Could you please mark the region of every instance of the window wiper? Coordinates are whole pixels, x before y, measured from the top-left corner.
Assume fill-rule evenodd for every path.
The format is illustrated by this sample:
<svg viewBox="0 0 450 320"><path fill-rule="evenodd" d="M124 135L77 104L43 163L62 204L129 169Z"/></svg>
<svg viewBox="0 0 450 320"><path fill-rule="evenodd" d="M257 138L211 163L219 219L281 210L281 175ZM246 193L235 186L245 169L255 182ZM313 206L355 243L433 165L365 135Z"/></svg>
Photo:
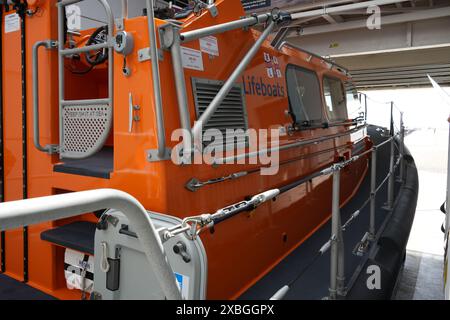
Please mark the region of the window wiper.
<svg viewBox="0 0 450 320"><path fill-rule="evenodd" d="M365 116L364 112L360 112L358 116L353 119L350 119L354 122L358 122L363 121L365 120Z"/></svg>

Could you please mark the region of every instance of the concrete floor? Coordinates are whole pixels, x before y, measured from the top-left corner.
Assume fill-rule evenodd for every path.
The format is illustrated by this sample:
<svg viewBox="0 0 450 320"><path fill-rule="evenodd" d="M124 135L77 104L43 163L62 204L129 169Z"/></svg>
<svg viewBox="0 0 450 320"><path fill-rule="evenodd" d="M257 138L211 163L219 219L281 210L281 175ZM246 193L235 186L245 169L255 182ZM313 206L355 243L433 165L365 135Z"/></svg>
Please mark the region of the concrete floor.
<svg viewBox="0 0 450 320"><path fill-rule="evenodd" d="M438 209L445 199L446 185L448 130L443 129L420 129L411 134L404 140L415 159L419 174L419 196L417 209L407 248L407 255L404 269L399 282L398 289L395 299L402 300L444 300L443 285L443 270L444 236L440 229L445 217Z"/></svg>

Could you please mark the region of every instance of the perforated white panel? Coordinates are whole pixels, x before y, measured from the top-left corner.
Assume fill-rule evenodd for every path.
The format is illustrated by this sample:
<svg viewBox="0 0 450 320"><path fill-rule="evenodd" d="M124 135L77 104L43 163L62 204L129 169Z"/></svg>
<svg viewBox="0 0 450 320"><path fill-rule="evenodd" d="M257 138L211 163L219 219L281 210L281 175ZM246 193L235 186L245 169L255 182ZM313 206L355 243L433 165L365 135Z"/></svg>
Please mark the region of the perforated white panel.
<svg viewBox="0 0 450 320"><path fill-rule="evenodd" d="M85 158L97 152L105 143L111 127L112 119L112 109L107 105L90 105L86 106L64 106L62 112L62 133L61 158Z"/></svg>

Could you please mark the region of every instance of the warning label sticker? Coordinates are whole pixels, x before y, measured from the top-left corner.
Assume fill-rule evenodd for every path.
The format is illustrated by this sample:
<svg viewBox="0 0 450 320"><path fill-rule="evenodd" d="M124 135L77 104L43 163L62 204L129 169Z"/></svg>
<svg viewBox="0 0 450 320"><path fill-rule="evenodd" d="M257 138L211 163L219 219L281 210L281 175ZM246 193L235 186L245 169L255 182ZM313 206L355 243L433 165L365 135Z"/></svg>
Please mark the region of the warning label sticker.
<svg viewBox="0 0 450 320"><path fill-rule="evenodd" d="M185 47L181 47L182 63L184 68L185 68L202 71L204 70L203 64L202 55L201 51Z"/></svg>
<svg viewBox="0 0 450 320"><path fill-rule="evenodd" d="M219 54L218 41L216 37L212 36L206 36L208 37L200 38L200 47L201 51L211 55L218 56L219 56Z"/></svg>
<svg viewBox="0 0 450 320"><path fill-rule="evenodd" d="M12 14L10 14L5 16L4 19L5 19L4 23L5 23L4 27L5 33L9 33L17 31L21 30L20 29L20 18L18 14L16 13Z"/></svg>

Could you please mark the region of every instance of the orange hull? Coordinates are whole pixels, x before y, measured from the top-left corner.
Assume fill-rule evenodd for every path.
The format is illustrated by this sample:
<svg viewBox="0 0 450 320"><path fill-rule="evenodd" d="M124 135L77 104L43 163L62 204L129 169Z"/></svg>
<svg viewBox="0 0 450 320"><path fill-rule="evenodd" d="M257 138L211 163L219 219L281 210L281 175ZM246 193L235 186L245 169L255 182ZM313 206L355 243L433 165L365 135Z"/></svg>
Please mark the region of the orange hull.
<svg viewBox="0 0 450 320"><path fill-rule="evenodd" d="M108 143L114 147L114 169L109 179L54 172L53 168L60 158L40 152L34 148L32 127L31 52L33 44L40 40L57 38L55 0L39 2L39 14L26 18L27 67L27 119L29 124L27 137L28 179L28 197L38 197L63 192L79 191L100 188L116 188L132 194L149 210L181 217L209 212L271 188L275 188L329 165L341 157L347 158L351 156L354 144L366 138L364 130L303 147L289 149L280 153L280 161L296 160L280 166L279 174L272 176L254 174L205 187L195 192L188 191L184 184L194 177L203 181L254 168L261 165L176 165L169 161L148 162L145 150L157 148L157 135L152 91L151 62L139 62L136 51L127 57L127 64L133 75L127 78L122 74L123 58L116 53L114 83L114 123ZM290 191L249 213L239 215L217 227L214 234L204 234L202 238L208 257L208 278L207 299L232 299L237 297L300 244L331 216L331 178L326 176L317 178ZM286 114L289 104L284 73L289 63L315 71L320 80L326 74L346 81L342 73L330 69L324 61L301 51L284 47L278 52L266 41L242 76L244 80L262 77L266 83L284 90L284 94L272 97L246 93L247 116L250 128L273 128L290 125L293 121ZM3 79L5 174L5 201L22 199L22 183L21 88L20 31L3 35ZM40 240L40 232L65 222L64 220L29 227L29 284L60 299L78 299L80 294L66 289L63 271L64 249ZM191 77L225 81L260 33L254 30L235 30L217 35L220 54L216 58L203 54L203 71L184 69L192 125L196 119ZM58 94L57 51L41 51L40 56L40 132L42 144L58 144ZM106 95L106 67L100 66L88 75L78 76L66 71L67 83L66 96L71 99L100 98ZM166 136L168 142L172 132L179 127L178 111L170 53L166 51L160 65ZM219 17L213 18L206 12L198 17L188 18L182 26L185 31L233 20L245 15L238 0L218 1ZM23 280L23 230L6 232L6 275ZM367 159L361 159L342 171L341 204L349 200L366 174ZM350 129L347 125L303 130L281 137L280 145L285 145L298 141L345 132ZM136 49L148 47L146 16L125 20L125 28L133 34ZM128 93L133 92L134 102L140 106L140 121L135 123L131 134L128 130ZM283 78L268 78L263 53L277 57ZM199 41L194 41L183 46L199 50ZM95 217L90 214L79 218L95 221ZM173 147L178 142L169 142L169 147ZM166 22L157 20L158 26Z"/></svg>

